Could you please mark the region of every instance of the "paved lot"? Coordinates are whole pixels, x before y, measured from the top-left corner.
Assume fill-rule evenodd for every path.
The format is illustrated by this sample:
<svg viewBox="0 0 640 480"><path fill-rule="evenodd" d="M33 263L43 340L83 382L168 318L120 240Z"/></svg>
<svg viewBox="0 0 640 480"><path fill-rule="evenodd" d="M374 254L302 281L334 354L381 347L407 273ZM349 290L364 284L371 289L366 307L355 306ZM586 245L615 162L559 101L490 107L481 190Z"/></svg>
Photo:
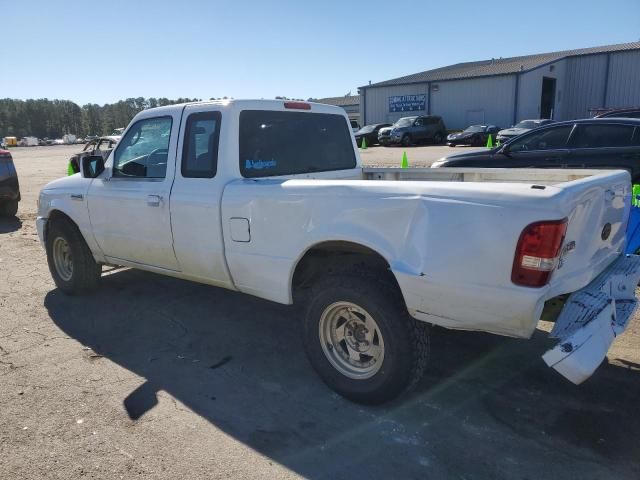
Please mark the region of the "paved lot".
<svg viewBox="0 0 640 480"><path fill-rule="evenodd" d="M306 360L298 336L299 311L227 291L131 270L121 270L105 275L102 291L87 297L66 297L53 287L34 227L36 193L44 183L66 172L66 159L76 147L13 149L23 193L18 220L0 221L0 479L143 478L165 479L276 478L353 479L357 478L564 479L640 478L640 416L637 412L640 395L640 323L636 318L628 332L617 341L607 361L592 379L576 388L545 367L539 356L548 344L542 329L529 342L487 335L433 330L431 368L415 391L384 407L367 408L354 405L333 394L317 379ZM409 156L440 157L442 147L409 148ZM397 156L402 150L377 148L367 151L365 159L392 152Z"/></svg>
<svg viewBox="0 0 640 480"><path fill-rule="evenodd" d="M401 167L402 153L406 151L409 165L411 167L425 167L429 166L435 161L447 155L464 152L479 150L479 148L465 147L451 147L439 145L431 145L427 146L416 146L405 148L398 146L388 146L390 147L377 146L371 147L360 151L362 161L365 166Z"/></svg>

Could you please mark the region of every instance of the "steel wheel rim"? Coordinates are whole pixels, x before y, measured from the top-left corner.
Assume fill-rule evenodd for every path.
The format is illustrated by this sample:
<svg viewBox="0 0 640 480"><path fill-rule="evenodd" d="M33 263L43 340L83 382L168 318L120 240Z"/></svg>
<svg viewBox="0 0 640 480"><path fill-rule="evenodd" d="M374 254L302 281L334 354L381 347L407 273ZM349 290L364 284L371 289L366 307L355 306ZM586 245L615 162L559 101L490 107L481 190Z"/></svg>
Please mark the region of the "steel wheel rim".
<svg viewBox="0 0 640 480"><path fill-rule="evenodd" d="M379 327L371 315L362 308L350 302L340 301L332 304L325 308L320 318L319 327L319 338L324 354L333 367L348 378L361 380L370 378L378 372L383 363L385 351L383 338Z"/></svg>
<svg viewBox="0 0 640 480"><path fill-rule="evenodd" d="M62 237L58 237L54 240L52 249L53 255L54 265L57 273L63 281L70 281L73 275L73 262L71 250L66 240Z"/></svg>

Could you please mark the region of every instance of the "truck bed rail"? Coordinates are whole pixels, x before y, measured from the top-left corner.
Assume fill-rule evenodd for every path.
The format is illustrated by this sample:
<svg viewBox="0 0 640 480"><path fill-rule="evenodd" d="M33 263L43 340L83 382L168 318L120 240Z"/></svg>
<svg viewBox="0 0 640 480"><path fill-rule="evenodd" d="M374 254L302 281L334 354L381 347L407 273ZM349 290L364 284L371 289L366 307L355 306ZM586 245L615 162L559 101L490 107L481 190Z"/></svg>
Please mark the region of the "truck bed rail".
<svg viewBox="0 0 640 480"><path fill-rule="evenodd" d="M603 173L603 170L591 169L531 169L481 168L373 168L367 167L362 169L363 179L372 180L419 181L481 182L532 183L543 185L551 185L568 182Z"/></svg>

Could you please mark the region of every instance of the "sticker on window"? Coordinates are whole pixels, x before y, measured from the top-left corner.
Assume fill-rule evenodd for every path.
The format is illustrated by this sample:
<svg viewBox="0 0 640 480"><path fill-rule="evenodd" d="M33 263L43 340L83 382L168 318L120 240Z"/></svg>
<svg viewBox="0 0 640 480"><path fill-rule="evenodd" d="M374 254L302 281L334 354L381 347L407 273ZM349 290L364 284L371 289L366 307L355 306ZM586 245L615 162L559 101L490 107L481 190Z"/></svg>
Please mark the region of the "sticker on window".
<svg viewBox="0 0 640 480"><path fill-rule="evenodd" d="M273 168L277 167L277 162L274 160L245 160L245 169L249 170L250 169L260 170L264 169Z"/></svg>

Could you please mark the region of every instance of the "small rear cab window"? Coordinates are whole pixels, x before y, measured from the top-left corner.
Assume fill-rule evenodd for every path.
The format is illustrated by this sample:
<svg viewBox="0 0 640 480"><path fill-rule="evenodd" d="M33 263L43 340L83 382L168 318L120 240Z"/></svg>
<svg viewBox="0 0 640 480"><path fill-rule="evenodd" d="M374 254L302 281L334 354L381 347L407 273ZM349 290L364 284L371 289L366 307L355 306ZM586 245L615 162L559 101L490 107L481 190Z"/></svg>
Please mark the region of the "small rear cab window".
<svg viewBox="0 0 640 480"><path fill-rule="evenodd" d="M241 174L247 178L288 175L327 171L352 169L356 167L356 158L352 142L350 125L343 116L334 114L259 110L245 110L240 113L239 138L239 164Z"/></svg>

